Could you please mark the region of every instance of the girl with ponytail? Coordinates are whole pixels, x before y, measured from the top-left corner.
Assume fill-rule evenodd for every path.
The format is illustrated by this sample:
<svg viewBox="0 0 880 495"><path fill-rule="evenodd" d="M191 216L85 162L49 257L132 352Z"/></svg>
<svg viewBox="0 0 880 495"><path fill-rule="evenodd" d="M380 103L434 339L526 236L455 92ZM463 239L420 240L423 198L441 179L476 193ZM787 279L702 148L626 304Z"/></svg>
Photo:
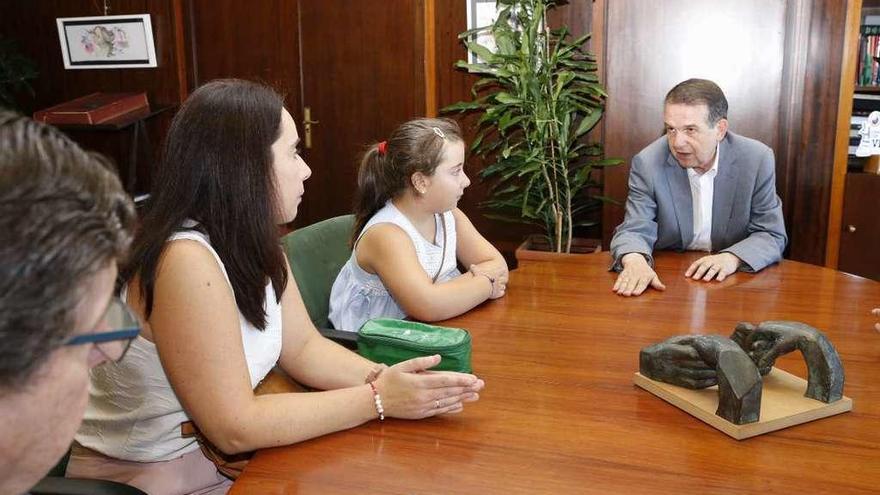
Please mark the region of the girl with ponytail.
<svg viewBox="0 0 880 495"><path fill-rule="evenodd" d="M509 270L502 256L474 227L467 217L456 205L470 181L464 171L464 144L459 126L450 119L417 119L405 123L393 132L388 140L370 146L361 160L355 209L355 223L351 239L352 255L340 272L332 288L329 319L338 330L357 331L366 320L379 317L403 318L408 317L424 321L439 321L459 315L487 300L502 297L505 293ZM459 270L458 264L469 268L463 275Z"/></svg>

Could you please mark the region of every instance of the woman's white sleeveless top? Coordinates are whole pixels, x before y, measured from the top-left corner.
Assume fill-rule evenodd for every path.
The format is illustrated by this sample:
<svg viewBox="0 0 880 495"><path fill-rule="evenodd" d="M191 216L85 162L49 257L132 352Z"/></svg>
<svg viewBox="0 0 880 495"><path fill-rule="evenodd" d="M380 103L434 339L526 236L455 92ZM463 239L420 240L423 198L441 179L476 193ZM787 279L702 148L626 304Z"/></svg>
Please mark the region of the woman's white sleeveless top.
<svg viewBox="0 0 880 495"><path fill-rule="evenodd" d="M181 438L180 424L190 419L178 400L162 368L155 344L139 335L132 343L123 360L118 363L106 363L92 370L89 391L90 397L83 422L75 438L81 445L117 459L144 462L161 461L175 459L198 448L195 438ZM242 341L252 387L256 386L276 364L280 356L282 339L281 305L277 300L273 286L270 281L266 287L265 307L267 318L266 330L260 331L254 327L239 313ZM173 234L168 241L189 240L200 243L210 251L219 265L228 283L229 279L223 264L206 235L196 230L185 230ZM196 223L188 221L184 226L191 229ZM203 353L210 353L212 349L202 349Z"/></svg>

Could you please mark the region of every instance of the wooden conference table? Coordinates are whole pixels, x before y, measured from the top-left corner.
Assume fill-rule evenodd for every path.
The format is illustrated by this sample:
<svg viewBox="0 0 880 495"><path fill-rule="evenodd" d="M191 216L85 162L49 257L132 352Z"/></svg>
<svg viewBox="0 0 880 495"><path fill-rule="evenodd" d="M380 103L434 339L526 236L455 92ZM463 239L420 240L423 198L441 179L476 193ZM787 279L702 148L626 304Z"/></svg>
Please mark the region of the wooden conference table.
<svg viewBox="0 0 880 495"><path fill-rule="evenodd" d="M467 328L473 335L473 367L487 384L479 402L467 405L462 414L417 421L387 419L292 446L259 451L230 493L354 494L669 493L876 493L880 488L880 338L869 310L880 305L880 283L807 264L785 261L756 275L740 273L722 283L702 283L684 279L683 272L696 255L661 253L657 258L657 271L668 288L665 292L650 291L637 298L623 298L609 291L615 275L606 271L611 257L605 253L584 256L577 262L532 262L511 273L508 295L444 324ZM839 351L846 373L845 395L854 399L853 411L745 440L735 440L632 384L640 348L679 333L731 333L737 321L757 322L774 319L799 320L824 330ZM779 367L805 378L805 367L799 352L776 361Z"/></svg>

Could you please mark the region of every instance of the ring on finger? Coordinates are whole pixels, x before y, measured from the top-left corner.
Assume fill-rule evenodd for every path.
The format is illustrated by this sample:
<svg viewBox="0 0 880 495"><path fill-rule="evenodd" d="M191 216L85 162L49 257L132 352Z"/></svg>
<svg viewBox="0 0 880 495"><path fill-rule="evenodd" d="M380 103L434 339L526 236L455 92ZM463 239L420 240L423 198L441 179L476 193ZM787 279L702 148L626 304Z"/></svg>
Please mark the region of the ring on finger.
<svg viewBox="0 0 880 495"><path fill-rule="evenodd" d="M441 408L441 404L440 400L435 400L435 409L439 409Z"/></svg>

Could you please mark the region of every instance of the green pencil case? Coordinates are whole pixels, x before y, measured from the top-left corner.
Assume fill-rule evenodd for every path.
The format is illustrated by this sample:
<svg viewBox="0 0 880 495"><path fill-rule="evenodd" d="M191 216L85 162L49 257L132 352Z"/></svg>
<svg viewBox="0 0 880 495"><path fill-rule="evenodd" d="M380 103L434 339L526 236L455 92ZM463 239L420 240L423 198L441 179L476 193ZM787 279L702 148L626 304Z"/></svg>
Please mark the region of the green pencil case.
<svg viewBox="0 0 880 495"><path fill-rule="evenodd" d="M471 352L472 346L470 334L465 329L444 327L404 320L385 318L377 318L366 322L358 332L358 350L360 355L375 362L391 365L413 358L438 354L442 357L441 363L433 370L453 371L470 373L472 369L471 364Z"/></svg>

